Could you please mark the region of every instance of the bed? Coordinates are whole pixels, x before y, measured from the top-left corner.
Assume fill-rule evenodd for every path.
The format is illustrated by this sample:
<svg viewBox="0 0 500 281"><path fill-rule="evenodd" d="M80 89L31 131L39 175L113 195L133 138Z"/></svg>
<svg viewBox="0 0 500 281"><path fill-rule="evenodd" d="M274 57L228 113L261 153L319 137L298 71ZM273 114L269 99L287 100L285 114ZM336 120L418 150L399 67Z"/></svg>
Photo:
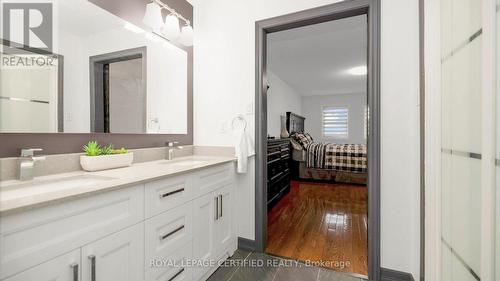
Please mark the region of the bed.
<svg viewBox="0 0 500 281"><path fill-rule="evenodd" d="M286 112L286 127L290 134L290 138L292 143L293 175L296 179L331 181L360 184L366 184L367 180L367 156L365 144L345 144L325 143L315 142L311 136L305 131L305 118L292 112Z"/></svg>

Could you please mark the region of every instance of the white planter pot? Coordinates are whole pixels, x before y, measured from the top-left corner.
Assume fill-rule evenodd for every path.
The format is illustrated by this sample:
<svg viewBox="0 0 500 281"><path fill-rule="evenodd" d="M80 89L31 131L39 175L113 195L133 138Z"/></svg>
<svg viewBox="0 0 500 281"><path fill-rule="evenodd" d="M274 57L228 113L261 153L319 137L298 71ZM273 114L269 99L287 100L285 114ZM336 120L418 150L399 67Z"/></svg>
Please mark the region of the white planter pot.
<svg viewBox="0 0 500 281"><path fill-rule="evenodd" d="M105 155L97 156L80 156L80 163L83 169L87 171L97 171L116 168L125 167L130 166L133 161L133 154L131 151L130 153L122 154Z"/></svg>

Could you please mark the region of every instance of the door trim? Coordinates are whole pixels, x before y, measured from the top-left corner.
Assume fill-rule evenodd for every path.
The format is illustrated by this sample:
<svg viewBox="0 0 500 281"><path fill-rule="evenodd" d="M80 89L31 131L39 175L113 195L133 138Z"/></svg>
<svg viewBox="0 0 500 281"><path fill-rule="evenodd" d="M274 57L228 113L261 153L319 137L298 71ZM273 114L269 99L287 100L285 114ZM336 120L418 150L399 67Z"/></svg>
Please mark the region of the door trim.
<svg viewBox="0 0 500 281"><path fill-rule="evenodd" d="M380 135L380 7L380 0L353 0L328 5L259 21L255 25L256 36L255 41L256 54L255 83L255 130L256 153L255 174L255 251L264 252L267 241L267 174L265 154L267 147L267 108L266 41L267 34L270 33L333 20L364 14L368 14L368 98L369 120L368 155L368 196L368 271L370 280L380 280Z"/></svg>
<svg viewBox="0 0 500 281"><path fill-rule="evenodd" d="M97 96L102 95L103 89L102 72L103 65L106 64L134 59L141 58L141 66L142 80L141 95L144 99L142 119L143 128L141 133L147 133L147 94L147 47L146 46L118 51L89 57L89 67L90 89L90 131L95 133L96 129L96 114L95 109Z"/></svg>

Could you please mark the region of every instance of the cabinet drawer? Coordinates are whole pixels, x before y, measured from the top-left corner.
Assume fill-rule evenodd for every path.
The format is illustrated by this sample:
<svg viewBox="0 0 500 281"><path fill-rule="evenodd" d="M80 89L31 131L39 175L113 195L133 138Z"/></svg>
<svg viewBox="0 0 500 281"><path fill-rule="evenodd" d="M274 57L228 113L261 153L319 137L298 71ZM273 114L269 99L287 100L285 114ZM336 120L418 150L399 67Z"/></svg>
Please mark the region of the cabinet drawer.
<svg viewBox="0 0 500 281"><path fill-rule="evenodd" d="M148 218L160 213L179 206L192 199L192 189L193 185L192 176L188 174L179 176L156 181L150 183L146 183L145 188L145 208L146 217Z"/></svg>
<svg viewBox="0 0 500 281"><path fill-rule="evenodd" d="M70 200L62 203L13 214L0 218L0 246L1 250L0 271L0 279L4 278L68 252L107 235L118 231L143 220L144 216L144 190L142 185L73 200Z"/></svg>
<svg viewBox="0 0 500 281"><path fill-rule="evenodd" d="M145 254L147 263L150 259L159 258L165 258L177 247L181 244L184 244L192 240L193 234L192 202L189 202L184 205L146 220L145 227Z"/></svg>
<svg viewBox="0 0 500 281"><path fill-rule="evenodd" d="M165 281L193 281L193 267L188 266L187 262L192 259L192 240L175 249L170 255L164 257L160 257L150 260L146 260L147 268L145 281L156 281L160 280Z"/></svg>
<svg viewBox="0 0 500 281"><path fill-rule="evenodd" d="M195 197L199 197L215 190L227 183L234 181L234 163L227 163L222 165L217 166L197 172L194 176L194 189Z"/></svg>

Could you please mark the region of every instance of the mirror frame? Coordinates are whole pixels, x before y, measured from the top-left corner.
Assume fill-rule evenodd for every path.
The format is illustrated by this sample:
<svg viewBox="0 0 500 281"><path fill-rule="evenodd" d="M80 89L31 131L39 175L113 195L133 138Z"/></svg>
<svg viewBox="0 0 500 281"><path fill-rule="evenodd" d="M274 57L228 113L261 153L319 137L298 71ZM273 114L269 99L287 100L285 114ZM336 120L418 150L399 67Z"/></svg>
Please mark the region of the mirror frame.
<svg viewBox="0 0 500 281"><path fill-rule="evenodd" d="M106 144L112 143L116 147L125 147L131 149L137 148L160 147L165 145L165 142L172 141L177 141L182 145L188 145L193 144L193 47L186 47L176 43L172 43L187 52L188 61L187 70L187 134L127 134L105 133L0 133L0 158L11 157L18 157L21 148L43 148L43 154L52 154L77 153L82 151L82 146L90 140L95 140L101 143ZM147 28L142 22L142 18L144 14L146 6L150 1L134 0L87 0L90 2L125 20L130 22L147 30ZM193 17L193 8L191 4L185 0L162 0L192 22L191 23L194 28Z"/></svg>

